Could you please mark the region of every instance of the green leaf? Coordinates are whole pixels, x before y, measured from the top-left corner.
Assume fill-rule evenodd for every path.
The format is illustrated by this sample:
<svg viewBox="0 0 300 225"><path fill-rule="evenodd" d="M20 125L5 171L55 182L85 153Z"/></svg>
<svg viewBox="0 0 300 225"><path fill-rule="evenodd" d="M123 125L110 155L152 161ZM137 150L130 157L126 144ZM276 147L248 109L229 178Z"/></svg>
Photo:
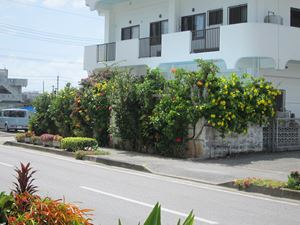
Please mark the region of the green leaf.
<svg viewBox="0 0 300 225"><path fill-rule="evenodd" d="M157 203L152 211L145 222L144 225L161 225L161 207L159 203Z"/></svg>

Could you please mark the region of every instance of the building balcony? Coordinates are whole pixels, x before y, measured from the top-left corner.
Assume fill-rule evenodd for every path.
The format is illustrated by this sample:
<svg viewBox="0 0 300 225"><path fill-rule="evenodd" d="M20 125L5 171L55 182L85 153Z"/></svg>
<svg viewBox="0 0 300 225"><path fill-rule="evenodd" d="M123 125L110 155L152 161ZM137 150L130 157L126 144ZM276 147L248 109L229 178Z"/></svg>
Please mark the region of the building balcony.
<svg viewBox="0 0 300 225"><path fill-rule="evenodd" d="M22 95L20 94L0 94L0 102L22 102Z"/></svg>
<svg viewBox="0 0 300 225"><path fill-rule="evenodd" d="M96 45L85 47L84 66L85 70L91 71L97 68L101 68L108 64L117 63L118 66L131 66L146 65L150 67L159 67L161 64L192 61L199 58L206 60L224 60L227 69L235 69L241 59L248 58L270 58L274 63L274 67L278 69L284 69L289 60L300 61L300 46L297 44L300 39L300 29L298 28L272 24L258 23L244 23L242 24L228 25L206 30L193 32L188 31L166 34L162 35L160 41L149 38L134 39L116 42L114 47L107 47L100 48ZM102 58L98 57L101 54Z"/></svg>

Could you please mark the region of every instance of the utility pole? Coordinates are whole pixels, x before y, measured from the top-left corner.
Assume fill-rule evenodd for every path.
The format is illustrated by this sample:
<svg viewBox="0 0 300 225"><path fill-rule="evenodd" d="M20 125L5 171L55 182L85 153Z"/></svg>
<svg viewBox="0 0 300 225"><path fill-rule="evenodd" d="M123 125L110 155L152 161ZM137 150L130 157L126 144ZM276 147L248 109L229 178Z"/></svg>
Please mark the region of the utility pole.
<svg viewBox="0 0 300 225"><path fill-rule="evenodd" d="M52 93L55 93L55 87L56 86L52 85Z"/></svg>
<svg viewBox="0 0 300 225"><path fill-rule="evenodd" d="M57 77L57 92L59 89L59 74Z"/></svg>
<svg viewBox="0 0 300 225"><path fill-rule="evenodd" d="M43 94L45 90L44 87L45 89L44 84L44 79L43 82Z"/></svg>

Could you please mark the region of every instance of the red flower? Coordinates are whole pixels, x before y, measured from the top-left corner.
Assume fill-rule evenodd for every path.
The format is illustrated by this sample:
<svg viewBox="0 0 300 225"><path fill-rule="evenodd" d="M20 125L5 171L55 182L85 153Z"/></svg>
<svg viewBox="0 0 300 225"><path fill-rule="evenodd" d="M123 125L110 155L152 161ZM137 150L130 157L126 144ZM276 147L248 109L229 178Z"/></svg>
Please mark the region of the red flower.
<svg viewBox="0 0 300 225"><path fill-rule="evenodd" d="M178 143L182 142L182 139L178 137L176 139L177 144Z"/></svg>

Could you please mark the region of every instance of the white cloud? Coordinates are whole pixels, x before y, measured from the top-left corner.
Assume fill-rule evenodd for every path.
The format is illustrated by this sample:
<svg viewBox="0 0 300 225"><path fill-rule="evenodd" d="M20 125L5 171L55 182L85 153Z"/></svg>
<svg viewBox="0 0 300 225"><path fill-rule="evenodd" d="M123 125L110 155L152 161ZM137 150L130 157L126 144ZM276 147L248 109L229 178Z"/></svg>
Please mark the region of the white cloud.
<svg viewBox="0 0 300 225"><path fill-rule="evenodd" d="M81 8L85 7L84 0L43 0L43 4L48 7L51 8L57 8L65 6L70 6L76 8ZM27 0L30 1L36 1L34 0Z"/></svg>

